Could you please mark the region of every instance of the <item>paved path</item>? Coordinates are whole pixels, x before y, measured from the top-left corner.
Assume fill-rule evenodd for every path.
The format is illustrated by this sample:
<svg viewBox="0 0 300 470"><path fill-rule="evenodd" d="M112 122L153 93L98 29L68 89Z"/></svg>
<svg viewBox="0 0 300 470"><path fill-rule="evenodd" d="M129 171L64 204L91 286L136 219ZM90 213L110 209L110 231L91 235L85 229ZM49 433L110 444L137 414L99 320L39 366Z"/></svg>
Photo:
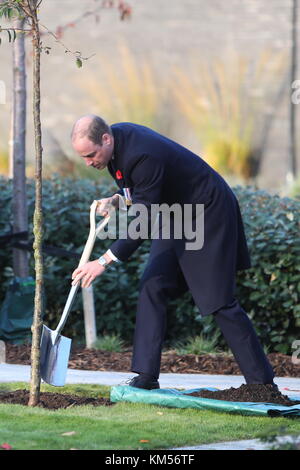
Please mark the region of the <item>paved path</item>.
<svg viewBox="0 0 300 470"><path fill-rule="evenodd" d="M205 387L215 387L221 389L232 387L238 387L245 382L244 377L235 375L188 374L161 373L159 379L161 388L169 387L187 389ZM69 384L100 384L109 386L123 384L128 379L134 376L134 373L95 371L88 371L84 370L68 369L66 383ZM19 381L28 382L30 379L30 366L22 365L6 364L4 363L0 365L0 382L15 382ZM296 378L282 377L274 379L282 393L289 395L300 395L300 379ZM290 390L285 390L286 387Z"/></svg>
<svg viewBox="0 0 300 470"><path fill-rule="evenodd" d="M221 389L232 387L238 387L245 382L244 377L236 375L185 374L162 373L159 380L161 388L181 388L186 389L206 387L215 387ZM95 384L112 386L122 384L134 375L133 373L95 371L91 371L68 369L66 384ZM267 449L267 445L256 439L248 440L216 443L203 445L180 448L176 448L176 450L259 450ZM0 382L29 382L30 378L30 366L22 365L15 365L2 363L0 366ZM274 380L282 393L291 396L300 395L300 379L296 378L283 377L279 377ZM282 437L283 443L291 437Z"/></svg>
<svg viewBox="0 0 300 470"><path fill-rule="evenodd" d="M173 448L172 450L209 450L271 450L270 447L274 446L274 443L265 443L256 438L251 440L247 440L224 442L207 444L196 446L187 447ZM289 442L295 444L300 445L300 435L298 436L281 436L277 438L275 446L281 445Z"/></svg>

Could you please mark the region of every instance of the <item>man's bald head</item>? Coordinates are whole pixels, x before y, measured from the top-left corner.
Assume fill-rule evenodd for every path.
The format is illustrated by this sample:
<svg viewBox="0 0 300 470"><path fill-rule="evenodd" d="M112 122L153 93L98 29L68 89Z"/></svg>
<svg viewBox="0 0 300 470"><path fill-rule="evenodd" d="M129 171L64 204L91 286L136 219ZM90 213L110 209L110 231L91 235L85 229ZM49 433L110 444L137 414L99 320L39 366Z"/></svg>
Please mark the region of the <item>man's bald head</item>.
<svg viewBox="0 0 300 470"><path fill-rule="evenodd" d="M108 124L100 117L92 114L88 114L83 116L76 121L73 127L71 135L72 142L78 139L87 138L95 144L101 144L103 135L108 134L112 135L112 132Z"/></svg>
<svg viewBox="0 0 300 470"><path fill-rule="evenodd" d="M105 168L112 157L114 149L114 140L112 130L103 119L98 116L88 114L82 117L77 120L73 127L71 135L73 148L84 160L87 166L101 170Z"/></svg>

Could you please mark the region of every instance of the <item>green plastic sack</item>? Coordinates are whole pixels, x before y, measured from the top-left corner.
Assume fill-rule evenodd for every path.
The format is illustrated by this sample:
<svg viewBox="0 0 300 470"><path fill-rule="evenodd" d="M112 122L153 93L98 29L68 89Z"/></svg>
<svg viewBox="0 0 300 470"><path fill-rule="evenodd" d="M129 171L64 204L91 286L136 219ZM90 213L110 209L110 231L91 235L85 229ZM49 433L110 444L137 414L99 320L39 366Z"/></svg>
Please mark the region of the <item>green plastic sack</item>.
<svg viewBox="0 0 300 470"><path fill-rule="evenodd" d="M0 339L15 344L23 343L27 341L31 341L31 327L33 319L35 287L35 281L30 277L23 278L15 277L10 283L3 303L0 312Z"/></svg>
<svg viewBox="0 0 300 470"><path fill-rule="evenodd" d="M254 416L263 415L273 417L283 416L284 417L300 417L300 404L292 406L285 406L268 403L238 402L224 401L192 396L187 395L193 392L199 392L200 388L181 391L174 389L160 389L148 390L140 389L135 387L118 385L111 388L110 400L113 402L127 401L127 402L152 404L160 406L179 408L195 408L200 410L204 409L215 410L223 412L228 412ZM209 387L205 387L205 389L216 391L216 388ZM300 397L292 398L299 401Z"/></svg>

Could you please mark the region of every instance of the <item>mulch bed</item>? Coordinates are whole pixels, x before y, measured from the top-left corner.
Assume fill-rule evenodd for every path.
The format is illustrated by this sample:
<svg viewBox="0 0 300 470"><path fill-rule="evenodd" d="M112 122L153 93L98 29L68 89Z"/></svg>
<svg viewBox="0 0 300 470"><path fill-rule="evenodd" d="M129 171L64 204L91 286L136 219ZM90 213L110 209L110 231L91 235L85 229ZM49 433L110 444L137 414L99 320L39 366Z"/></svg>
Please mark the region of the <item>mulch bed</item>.
<svg viewBox="0 0 300 470"><path fill-rule="evenodd" d="M286 406L291 406L300 404L300 401L290 400L288 396L284 395L278 390L274 389L272 385L268 384L264 385L258 384L243 384L237 388L230 387L229 389L213 391L207 390L201 390L197 392L193 392L188 394L197 397L228 401L241 402L258 402L271 403Z"/></svg>
<svg viewBox="0 0 300 470"><path fill-rule="evenodd" d="M172 351L162 353L161 372L176 373L188 373L240 375L240 370L233 356L225 354L179 355ZM79 347L73 347L70 355L69 368L99 371L118 371L123 372L130 371L132 352L128 351L117 353ZM287 397L268 385L263 386L254 384L248 385L243 384L238 388L232 388L215 391L203 390L190 394L199 397L230 401L274 403L287 406L291 406L300 403ZM114 404L105 398L90 398L58 393L41 392L39 406L45 408L52 409L67 408L79 405L108 406ZM268 355L277 377L300 377L300 365L293 364L290 356L274 353ZM31 344L13 345L6 342L6 363L30 365ZM27 405L29 398L29 390L16 390L16 391L0 393L0 403L11 403Z"/></svg>
<svg viewBox="0 0 300 470"><path fill-rule="evenodd" d="M103 406L110 406L114 404L108 399L100 397L96 398L82 397L74 395L66 394L45 392L41 392L40 395L39 407L55 410L63 408L70 408L74 406L84 405ZM29 399L29 391L24 389L19 390L8 392L0 392L0 402L8 404L18 404L27 406Z"/></svg>
<svg viewBox="0 0 300 470"><path fill-rule="evenodd" d="M237 375L241 375L241 372L233 356L222 354L215 355L209 354L196 355L192 354L183 355L179 355L171 351L162 354L161 368L161 372L166 373L187 373ZM70 355L69 366L72 369L78 369L98 371L111 371L130 372L131 368L131 359L132 355L131 351L127 351L120 353L110 352L77 347L73 347ZM290 356L278 353L270 353L268 357L273 367L277 377L300 377L300 365L293 364ZM30 345L12 345L6 342L6 362L13 364L25 364L30 365Z"/></svg>

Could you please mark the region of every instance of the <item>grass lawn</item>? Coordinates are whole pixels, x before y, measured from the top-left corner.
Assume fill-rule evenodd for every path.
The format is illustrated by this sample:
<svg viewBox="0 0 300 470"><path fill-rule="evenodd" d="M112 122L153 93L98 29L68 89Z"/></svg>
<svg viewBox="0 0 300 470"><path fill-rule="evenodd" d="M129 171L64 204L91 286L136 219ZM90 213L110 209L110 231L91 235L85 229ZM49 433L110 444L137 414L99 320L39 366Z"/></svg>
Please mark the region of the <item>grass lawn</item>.
<svg viewBox="0 0 300 470"><path fill-rule="evenodd" d="M90 450L99 449L109 450L142 449L160 449L232 440L258 438L261 434L274 429L281 430L280 434L300 434L300 419L277 418L244 416L212 411L189 409L175 409L143 404L132 404L123 402L110 407L103 407L83 406L51 411L40 408L30 408L25 406L0 404L0 444L7 443L11 445L13 449L25 449L29 450L80 449ZM84 396L109 396L109 387L94 385L70 385L60 388L43 385L41 391L51 391L76 394ZM28 388L28 384L22 383L1 383L0 391Z"/></svg>

